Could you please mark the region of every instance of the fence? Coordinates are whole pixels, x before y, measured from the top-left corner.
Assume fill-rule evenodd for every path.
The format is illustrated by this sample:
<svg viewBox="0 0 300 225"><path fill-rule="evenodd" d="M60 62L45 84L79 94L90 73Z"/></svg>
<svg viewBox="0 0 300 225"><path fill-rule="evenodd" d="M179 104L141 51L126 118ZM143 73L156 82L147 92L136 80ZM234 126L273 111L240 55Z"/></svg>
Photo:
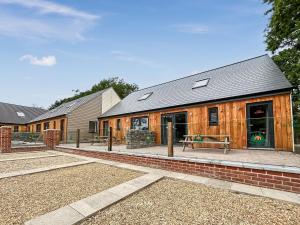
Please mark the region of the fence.
<svg viewBox="0 0 300 225"><path fill-rule="evenodd" d="M80 130L79 139L77 130L68 131L66 140L61 143L74 146L78 143L82 147L104 150L108 150L110 146L114 150L118 151L129 150L133 152L137 149L146 149L152 147L159 147L165 151L168 149L168 122L172 122L172 140L175 146L182 146L187 135L194 135L192 141L198 141L197 148L223 148L222 145L212 143L217 141L221 142L224 141L224 137L228 136L230 141L231 147L235 149L259 149L292 151L294 144L296 151L300 148L300 116L295 116L292 121L286 118L264 117L255 118L255 114L252 118L248 119L241 118L228 120L221 118L214 119L213 121L201 121L201 118L197 118L198 123L186 123L186 118L182 123L182 117L179 121L173 120L169 121L157 120L144 126L133 129L129 126L111 127L107 126L102 129L99 129L97 133L90 133L87 131ZM211 142L202 140L201 136L211 136L206 138L210 138ZM110 138L111 133L111 142Z"/></svg>
<svg viewBox="0 0 300 225"><path fill-rule="evenodd" d="M43 133L22 132L21 132L13 132L12 135L12 140L11 142L13 147L24 146L42 145L43 145L44 142Z"/></svg>

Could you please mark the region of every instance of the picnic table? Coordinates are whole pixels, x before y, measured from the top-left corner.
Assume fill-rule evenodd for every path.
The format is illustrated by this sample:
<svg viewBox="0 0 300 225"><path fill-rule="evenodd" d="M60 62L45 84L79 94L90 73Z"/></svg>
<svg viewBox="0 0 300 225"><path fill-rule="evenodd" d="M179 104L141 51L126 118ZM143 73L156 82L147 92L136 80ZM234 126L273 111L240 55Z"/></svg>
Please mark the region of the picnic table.
<svg viewBox="0 0 300 225"><path fill-rule="evenodd" d="M93 144L98 143L108 144L109 140L109 136L102 136L96 135L92 138L91 143L91 145L95 145ZM118 144L119 144L124 140L120 139L116 138L117 137L112 137L112 142Z"/></svg>
<svg viewBox="0 0 300 225"><path fill-rule="evenodd" d="M224 154L231 150L230 147L230 136L228 135L218 135L200 134L195 134L191 135L184 135L185 139L184 141L180 141L183 143L183 151L185 151L186 145L187 147L190 143L192 145L192 149L194 149L194 144L219 144L224 146Z"/></svg>
<svg viewBox="0 0 300 225"><path fill-rule="evenodd" d="M109 136L104 136L94 135L91 141L91 145L94 145L96 143L103 143L107 144L108 142Z"/></svg>

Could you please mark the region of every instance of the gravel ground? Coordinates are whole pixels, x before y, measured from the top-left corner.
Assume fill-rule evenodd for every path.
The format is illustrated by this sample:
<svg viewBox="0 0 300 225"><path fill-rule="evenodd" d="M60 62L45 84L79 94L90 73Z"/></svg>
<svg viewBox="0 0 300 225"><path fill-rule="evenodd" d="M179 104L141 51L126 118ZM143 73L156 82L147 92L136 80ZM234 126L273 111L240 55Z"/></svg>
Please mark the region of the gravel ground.
<svg viewBox="0 0 300 225"><path fill-rule="evenodd" d="M29 157L46 156L51 155L54 153L46 152L38 151L40 152L27 152L11 153L0 153L0 160L8 159L12 159L25 157Z"/></svg>
<svg viewBox="0 0 300 225"><path fill-rule="evenodd" d="M56 157L51 157L32 159L16 160L12 161L8 161L0 162L0 173L6 173L14 171L25 170L33 169L38 168L42 168L48 166L59 165L74 162L82 161L83 160L77 158L66 156L54 156Z"/></svg>
<svg viewBox="0 0 300 225"><path fill-rule="evenodd" d="M120 169L102 164L96 163L86 165L78 166L46 172L12 178L0 179L0 224L3 225L22 224L28 220L69 204L119 184L135 178L143 174L128 170Z"/></svg>
<svg viewBox="0 0 300 225"><path fill-rule="evenodd" d="M182 224L221 225L251 225L272 225L276 224L285 225L300 225L300 206L266 198L234 193L229 191L208 187L201 185L177 180L165 179L156 183L140 192L114 205L99 213L82 223L81 225L104 225L108 224L113 225L138 225L143 224L160 225L164 224L177 225Z"/></svg>

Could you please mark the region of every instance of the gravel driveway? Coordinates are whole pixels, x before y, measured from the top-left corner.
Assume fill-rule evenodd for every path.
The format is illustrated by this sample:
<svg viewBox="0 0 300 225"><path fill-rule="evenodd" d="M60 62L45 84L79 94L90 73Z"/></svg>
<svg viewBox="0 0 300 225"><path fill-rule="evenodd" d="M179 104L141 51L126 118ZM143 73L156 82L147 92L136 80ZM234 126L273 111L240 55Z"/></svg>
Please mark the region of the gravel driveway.
<svg viewBox="0 0 300 225"><path fill-rule="evenodd" d="M172 225L194 224L209 225L267 225L272 225L276 224L285 225L300 225L300 206L266 198L234 193L226 190L216 189L202 185L177 180L165 179L122 201L97 214L93 217L82 223L81 225L104 225L108 224L113 225L151 225L161 225L165 224Z"/></svg>
<svg viewBox="0 0 300 225"><path fill-rule="evenodd" d="M143 174L128 170L121 169L97 163L90 164L78 166L34 174L11 178L0 179L0 225L22 224L26 221L33 218L69 204L73 202L94 194L116 185L135 178Z"/></svg>
<svg viewBox="0 0 300 225"><path fill-rule="evenodd" d="M77 158L66 156L56 156L54 157L50 157L31 159L18 160L10 161L6 161L0 162L0 173L6 173L14 171L25 170L33 169L38 168L42 168L48 166L59 165L74 162L82 161L83 160Z"/></svg>

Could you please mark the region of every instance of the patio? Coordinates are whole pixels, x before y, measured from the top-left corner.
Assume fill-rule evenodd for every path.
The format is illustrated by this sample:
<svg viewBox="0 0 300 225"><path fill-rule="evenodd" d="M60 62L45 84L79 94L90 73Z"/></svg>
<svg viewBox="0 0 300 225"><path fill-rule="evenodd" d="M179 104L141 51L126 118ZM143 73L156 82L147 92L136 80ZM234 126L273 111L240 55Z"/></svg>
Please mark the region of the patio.
<svg viewBox="0 0 300 225"><path fill-rule="evenodd" d="M183 153L182 146L174 146L174 156L179 157L193 159L206 159L211 160L226 161L248 163L283 166L298 167L300 168L300 154L296 154L291 152L276 151L264 150L246 150L236 149L232 150L227 154L223 154L223 149L195 149L187 148ZM167 156L168 152L167 146L155 146L146 148L134 149L126 149L126 145L114 145L112 148L112 152L131 153L129 154L137 153L135 154L154 155ZM96 145L92 145L89 143L80 143L80 149L85 150L98 151L103 152L107 152L107 146ZM71 148L75 148L77 146L74 144L60 144L59 147Z"/></svg>

